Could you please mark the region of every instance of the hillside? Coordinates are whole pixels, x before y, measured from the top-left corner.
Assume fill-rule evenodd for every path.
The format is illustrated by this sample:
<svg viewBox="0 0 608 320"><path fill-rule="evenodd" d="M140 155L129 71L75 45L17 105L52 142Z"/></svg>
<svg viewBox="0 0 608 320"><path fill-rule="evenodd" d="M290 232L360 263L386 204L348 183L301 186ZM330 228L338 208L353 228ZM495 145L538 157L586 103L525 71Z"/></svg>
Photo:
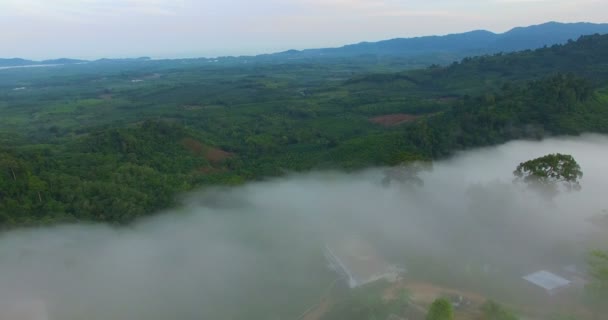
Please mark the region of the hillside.
<svg viewBox="0 0 608 320"><path fill-rule="evenodd" d="M320 169L340 169L351 170L380 165L394 165L417 159L441 159L459 150L502 143L510 140L589 132L606 132L608 127L608 35L583 37L576 41L533 51L469 58L449 66L394 73L370 73L366 66L355 72L350 65L334 64L210 64L200 61L189 64L173 61L107 61L101 64L74 65L50 70L6 70L0 88L0 228L81 220L126 223L173 205L177 194L200 186L231 185L297 171Z"/></svg>
<svg viewBox="0 0 608 320"><path fill-rule="evenodd" d="M565 43L569 40L578 39L581 35L602 34L608 33L608 24L574 23L564 23L550 22L544 24L526 27L518 27L502 34L498 34L483 30L474 31L458 34L451 34L443 36L431 36L411 38L400 38L375 42L364 42L336 48L328 48L297 51L293 50L276 55L277 57L304 58L316 57L320 58L335 57L348 57L365 55L384 56L419 57L432 54L437 55L442 54L449 58L456 60L465 56L503 52L511 52L529 49L533 49Z"/></svg>
<svg viewBox="0 0 608 320"><path fill-rule="evenodd" d="M607 36L592 35L582 37L575 41L571 41L563 45L555 45L550 47L511 53L468 57L459 62L455 62L446 67L442 68L435 66L419 70L390 73L383 73L365 74L351 79L347 82L352 85L359 83L381 90L382 87L398 81L407 81L412 87L411 92L424 91L424 94L432 93L448 95L464 95L490 89L498 90L506 83L527 80L535 80L556 73L571 73L595 83L601 86L608 76L607 60L606 56L608 52Z"/></svg>

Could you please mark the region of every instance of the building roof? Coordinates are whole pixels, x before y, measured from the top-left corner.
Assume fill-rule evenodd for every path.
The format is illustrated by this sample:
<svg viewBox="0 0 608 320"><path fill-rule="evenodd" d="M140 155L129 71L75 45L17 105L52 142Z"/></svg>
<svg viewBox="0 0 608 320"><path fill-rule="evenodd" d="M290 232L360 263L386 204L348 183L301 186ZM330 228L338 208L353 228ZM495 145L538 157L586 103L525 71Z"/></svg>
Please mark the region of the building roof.
<svg viewBox="0 0 608 320"><path fill-rule="evenodd" d="M572 282L548 271L542 270L523 277L527 281L545 289L546 290L551 291L555 289L567 286Z"/></svg>

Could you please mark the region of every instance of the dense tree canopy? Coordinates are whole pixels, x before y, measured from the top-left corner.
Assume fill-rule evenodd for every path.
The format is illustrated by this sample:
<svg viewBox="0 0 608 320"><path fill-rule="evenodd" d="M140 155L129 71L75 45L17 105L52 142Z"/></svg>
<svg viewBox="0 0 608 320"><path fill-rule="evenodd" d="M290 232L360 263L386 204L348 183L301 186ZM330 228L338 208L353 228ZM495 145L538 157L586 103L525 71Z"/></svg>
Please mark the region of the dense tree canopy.
<svg viewBox="0 0 608 320"><path fill-rule="evenodd" d="M558 154L551 154L531 160L519 164L514 172L516 179L524 182L530 185L554 189L557 184L562 184L569 190L580 190L580 180L583 174L579 165L571 155Z"/></svg>
<svg viewBox="0 0 608 320"><path fill-rule="evenodd" d="M430 305L426 320L453 320L454 318L453 309L452 305L448 300L444 299L437 299Z"/></svg>
<svg viewBox="0 0 608 320"><path fill-rule="evenodd" d="M4 70L0 79L0 228L83 220L125 224L175 204L175 196L181 192L206 185L232 185L289 172L322 169L354 170L372 166L398 166L395 170L387 172L388 181L420 182L417 172L399 166L420 160L425 161L447 157L459 150L503 143L510 140L587 132L608 133L608 36L588 36L565 45L517 53L470 58L449 66L405 71L409 66L398 60L355 58L346 61L332 60L317 64L298 61L282 64L269 62L244 64L237 59L226 59L217 64L199 61L151 61L103 62L49 69ZM579 177L573 167L564 183L576 190ZM522 167L522 180L531 174Z"/></svg>

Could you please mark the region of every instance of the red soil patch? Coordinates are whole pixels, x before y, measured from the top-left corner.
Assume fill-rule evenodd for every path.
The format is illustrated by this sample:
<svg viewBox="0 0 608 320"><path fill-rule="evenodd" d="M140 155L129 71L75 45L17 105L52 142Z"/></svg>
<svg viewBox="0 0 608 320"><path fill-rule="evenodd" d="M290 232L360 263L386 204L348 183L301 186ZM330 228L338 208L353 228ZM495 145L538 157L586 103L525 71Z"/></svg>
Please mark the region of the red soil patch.
<svg viewBox="0 0 608 320"><path fill-rule="evenodd" d="M214 148L208 148L205 152L205 158L209 161L213 163L215 163L220 162L229 158L233 156L233 154L229 152L220 149Z"/></svg>
<svg viewBox="0 0 608 320"><path fill-rule="evenodd" d="M223 161L234 156L234 154L214 147L207 146L196 140L192 138L186 138L182 140L182 145L191 152L197 155L201 155L211 163L218 163Z"/></svg>
<svg viewBox="0 0 608 320"><path fill-rule="evenodd" d="M381 125L387 127L396 126L402 124L411 122L419 118L419 116L408 114L390 114L376 117L369 119L372 123Z"/></svg>
<svg viewBox="0 0 608 320"><path fill-rule="evenodd" d="M196 140L191 138L186 138L182 140L182 142L183 146L187 149L193 153L197 155L201 155L203 152L205 148L203 144Z"/></svg>

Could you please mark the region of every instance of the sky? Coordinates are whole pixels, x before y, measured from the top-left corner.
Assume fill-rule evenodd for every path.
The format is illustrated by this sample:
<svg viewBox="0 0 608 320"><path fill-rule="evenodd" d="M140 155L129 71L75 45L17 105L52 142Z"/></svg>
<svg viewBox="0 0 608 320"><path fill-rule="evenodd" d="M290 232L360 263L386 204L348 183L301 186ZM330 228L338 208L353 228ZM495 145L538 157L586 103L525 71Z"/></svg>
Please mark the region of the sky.
<svg viewBox="0 0 608 320"><path fill-rule="evenodd" d="M517 26L526 26L550 21L571 22L607 22L608 10L606 0L342 0L0 0L0 58L16 57L39 59L66 57L91 59L105 57L113 58L147 56L162 58L179 57L210 57L228 55L246 55L298 49L339 46L352 43L402 37L456 33L480 29L503 32Z"/></svg>

